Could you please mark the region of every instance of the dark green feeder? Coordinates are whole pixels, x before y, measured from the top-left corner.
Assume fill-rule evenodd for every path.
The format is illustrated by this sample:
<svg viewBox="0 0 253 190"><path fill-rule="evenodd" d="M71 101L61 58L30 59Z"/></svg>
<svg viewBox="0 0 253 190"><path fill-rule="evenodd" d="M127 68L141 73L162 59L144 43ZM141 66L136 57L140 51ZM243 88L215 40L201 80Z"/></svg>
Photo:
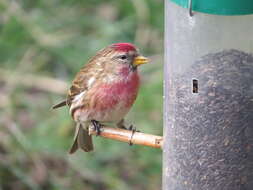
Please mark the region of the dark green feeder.
<svg viewBox="0 0 253 190"><path fill-rule="evenodd" d="M164 129L163 190L253 190L253 0L166 0L165 19L165 78Z"/></svg>

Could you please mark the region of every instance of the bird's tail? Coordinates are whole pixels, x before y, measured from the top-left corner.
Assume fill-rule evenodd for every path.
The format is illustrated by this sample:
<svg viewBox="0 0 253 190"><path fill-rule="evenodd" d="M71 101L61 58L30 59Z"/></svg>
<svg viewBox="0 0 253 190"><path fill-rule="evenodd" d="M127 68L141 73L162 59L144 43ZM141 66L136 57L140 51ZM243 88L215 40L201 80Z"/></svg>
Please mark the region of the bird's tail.
<svg viewBox="0 0 253 190"><path fill-rule="evenodd" d="M63 101L62 101L59 103L53 106L52 109L55 109L60 107L65 106L67 105L67 101L65 100Z"/></svg>
<svg viewBox="0 0 253 190"><path fill-rule="evenodd" d="M83 124L78 123L76 127L75 137L74 138L74 142L71 148L70 149L69 153L72 154L79 148L80 148L86 152L89 152L93 150L92 136L88 134L88 130L85 130L82 125Z"/></svg>

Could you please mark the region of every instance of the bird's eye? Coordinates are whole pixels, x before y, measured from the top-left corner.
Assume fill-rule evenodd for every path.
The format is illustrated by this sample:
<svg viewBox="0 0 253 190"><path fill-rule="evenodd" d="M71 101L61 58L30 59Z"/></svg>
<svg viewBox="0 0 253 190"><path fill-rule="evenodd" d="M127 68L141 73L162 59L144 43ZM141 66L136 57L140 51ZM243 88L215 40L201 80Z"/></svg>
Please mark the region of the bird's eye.
<svg viewBox="0 0 253 190"><path fill-rule="evenodd" d="M123 60L127 59L127 56L125 55L123 55L119 57L122 61Z"/></svg>

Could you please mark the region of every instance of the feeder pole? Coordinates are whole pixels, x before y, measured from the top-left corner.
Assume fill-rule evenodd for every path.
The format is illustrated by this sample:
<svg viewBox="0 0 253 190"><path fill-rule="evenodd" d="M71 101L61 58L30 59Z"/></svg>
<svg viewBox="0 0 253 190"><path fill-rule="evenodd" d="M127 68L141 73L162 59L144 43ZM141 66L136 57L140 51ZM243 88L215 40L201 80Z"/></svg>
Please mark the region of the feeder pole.
<svg viewBox="0 0 253 190"><path fill-rule="evenodd" d="M164 109L163 165L163 190L253 190L253 36L253 0L165 0L165 62L164 75L165 83L164 92L165 96Z"/></svg>

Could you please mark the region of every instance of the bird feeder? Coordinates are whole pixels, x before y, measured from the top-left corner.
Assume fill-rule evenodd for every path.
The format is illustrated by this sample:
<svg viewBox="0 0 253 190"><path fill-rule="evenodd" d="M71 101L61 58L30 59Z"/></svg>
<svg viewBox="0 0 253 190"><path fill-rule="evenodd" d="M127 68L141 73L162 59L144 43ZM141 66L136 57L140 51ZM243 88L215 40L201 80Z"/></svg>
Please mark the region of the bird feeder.
<svg viewBox="0 0 253 190"><path fill-rule="evenodd" d="M253 184L253 0L166 0L165 19L165 84L164 125L163 166L163 190L253 190Z"/></svg>

